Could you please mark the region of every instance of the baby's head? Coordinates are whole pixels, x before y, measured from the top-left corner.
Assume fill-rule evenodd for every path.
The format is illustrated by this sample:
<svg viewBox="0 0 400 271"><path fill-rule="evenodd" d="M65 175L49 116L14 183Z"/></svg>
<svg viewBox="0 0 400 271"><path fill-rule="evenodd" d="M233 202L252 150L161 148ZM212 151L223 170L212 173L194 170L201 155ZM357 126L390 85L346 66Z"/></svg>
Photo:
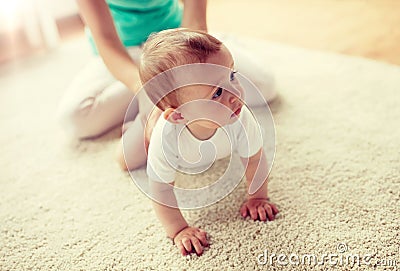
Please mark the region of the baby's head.
<svg viewBox="0 0 400 271"><path fill-rule="evenodd" d="M151 36L144 45L139 70L141 80L149 97L154 97L155 91L161 97L156 101L152 99L160 109L167 113L174 112L183 105L196 100L205 101L209 100L230 110L230 116L237 116L240 112L242 105L240 98L242 94L242 90L234 75L233 66L233 59L228 49L216 38L204 32L180 28L180 29L165 30ZM185 120L195 119L194 115L190 116L193 112L204 111L204 103L192 103L185 114ZM165 73L163 77L150 87L146 88L146 84L162 73ZM189 64L207 63L212 65L190 65ZM162 91L166 91L162 96L158 93ZM176 67L183 68L177 71ZM210 112L214 115L219 112ZM185 110L181 109L179 115Z"/></svg>

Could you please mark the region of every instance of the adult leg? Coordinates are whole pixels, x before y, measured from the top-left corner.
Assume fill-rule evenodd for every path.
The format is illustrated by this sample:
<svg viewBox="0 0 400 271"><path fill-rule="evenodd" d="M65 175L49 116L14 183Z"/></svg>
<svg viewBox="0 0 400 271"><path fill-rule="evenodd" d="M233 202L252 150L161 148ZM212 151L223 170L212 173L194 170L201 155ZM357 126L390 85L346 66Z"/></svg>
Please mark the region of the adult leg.
<svg viewBox="0 0 400 271"><path fill-rule="evenodd" d="M133 92L127 88L124 84L116 80L107 69L100 57L95 57L73 81L67 90L59 106L58 116L61 124L67 133L71 136L79 139L96 137L104 133L114 127L122 124L128 106L134 96ZM134 101L128 113L128 119L134 119L138 112L138 103ZM133 54L137 55L140 49L134 49Z"/></svg>

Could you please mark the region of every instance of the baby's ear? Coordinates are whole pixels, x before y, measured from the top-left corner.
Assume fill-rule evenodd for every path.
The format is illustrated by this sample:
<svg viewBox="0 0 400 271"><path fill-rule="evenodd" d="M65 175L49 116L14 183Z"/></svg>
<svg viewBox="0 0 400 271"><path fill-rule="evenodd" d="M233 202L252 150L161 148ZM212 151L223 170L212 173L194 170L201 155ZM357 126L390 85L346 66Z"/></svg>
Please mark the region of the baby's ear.
<svg viewBox="0 0 400 271"><path fill-rule="evenodd" d="M165 119L170 122L174 124L180 124L184 122L185 120L181 113L176 110L177 109L171 108L167 108L164 112L163 114Z"/></svg>

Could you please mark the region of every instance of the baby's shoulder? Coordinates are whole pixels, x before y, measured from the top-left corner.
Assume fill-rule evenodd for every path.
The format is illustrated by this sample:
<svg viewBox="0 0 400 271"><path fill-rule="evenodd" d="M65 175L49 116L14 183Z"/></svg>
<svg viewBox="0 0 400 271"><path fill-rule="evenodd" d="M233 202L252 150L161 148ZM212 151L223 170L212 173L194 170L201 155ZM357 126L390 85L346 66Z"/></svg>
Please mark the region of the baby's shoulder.
<svg viewBox="0 0 400 271"><path fill-rule="evenodd" d="M175 144L176 146L178 136L177 134L175 125L164 119L165 118L161 115L157 121L154 127L150 138L149 149L149 155L154 152L158 154L161 150L165 151L167 150L172 151L176 149Z"/></svg>

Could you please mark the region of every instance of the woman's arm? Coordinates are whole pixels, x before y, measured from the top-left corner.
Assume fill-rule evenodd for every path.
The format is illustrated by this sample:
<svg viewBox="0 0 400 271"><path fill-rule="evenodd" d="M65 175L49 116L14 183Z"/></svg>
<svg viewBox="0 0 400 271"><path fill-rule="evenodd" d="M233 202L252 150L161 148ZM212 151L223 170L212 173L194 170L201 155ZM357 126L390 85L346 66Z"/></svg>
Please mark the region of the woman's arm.
<svg viewBox="0 0 400 271"><path fill-rule="evenodd" d="M114 25L113 19L108 6L104 0L77 0L80 12L86 24L89 28L91 32L99 53L107 67L114 77L125 84L130 89L135 92L139 89L140 80L137 66L131 58L120 40Z"/></svg>
<svg viewBox="0 0 400 271"><path fill-rule="evenodd" d="M202 30L206 32L207 32L207 25L206 14L207 0L185 0L183 1L184 5L183 17L181 26L187 28L193 29L196 30Z"/></svg>

